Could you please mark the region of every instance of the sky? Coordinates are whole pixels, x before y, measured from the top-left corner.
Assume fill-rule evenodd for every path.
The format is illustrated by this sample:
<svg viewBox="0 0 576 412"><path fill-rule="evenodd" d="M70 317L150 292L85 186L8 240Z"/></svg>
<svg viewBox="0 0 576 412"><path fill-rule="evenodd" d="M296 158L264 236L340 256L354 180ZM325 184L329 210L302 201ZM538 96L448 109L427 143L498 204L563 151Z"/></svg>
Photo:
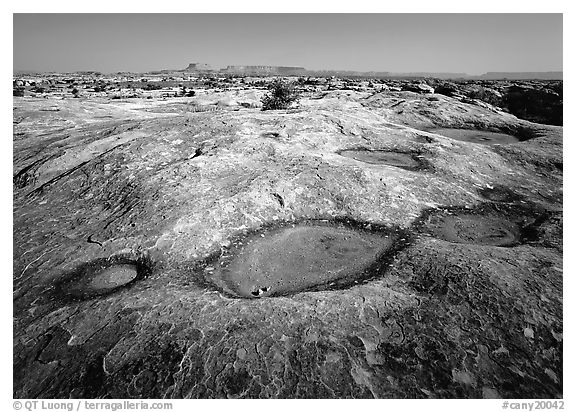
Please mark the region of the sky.
<svg viewBox="0 0 576 412"><path fill-rule="evenodd" d="M234 65L258 65L301 66L311 70L329 69L338 70L405 72L443 72L480 74L491 71L562 71L562 14L445 14L13 14L13 70L73 72L80 70L92 70L108 73L120 71L140 72L167 69L183 69L190 63L206 63L218 68Z"/></svg>

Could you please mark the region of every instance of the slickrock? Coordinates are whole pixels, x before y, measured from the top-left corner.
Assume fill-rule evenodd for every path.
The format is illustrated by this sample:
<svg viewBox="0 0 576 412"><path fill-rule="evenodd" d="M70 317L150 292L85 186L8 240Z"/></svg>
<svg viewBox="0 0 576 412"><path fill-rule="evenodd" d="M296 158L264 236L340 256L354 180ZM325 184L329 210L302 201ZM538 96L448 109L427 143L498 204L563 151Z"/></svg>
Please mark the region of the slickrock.
<svg viewBox="0 0 576 412"><path fill-rule="evenodd" d="M387 91L375 94L343 90L305 96L297 109L261 112L256 106L258 91L242 91L166 101L139 99L129 101L14 98L14 396L25 398L408 398L562 398L562 127L529 123L490 106L482 107L442 95ZM365 232L345 228L271 235L278 228L305 221L322 221L331 228L348 218ZM451 138L445 128L507 134L510 140L478 144ZM227 293L215 279L225 257L231 265ZM376 234L378 228L399 234L387 239ZM254 233L266 236L255 246L249 240ZM283 276L296 276L298 281L287 286ZM371 266L368 278L358 275ZM207 105L218 110L194 110Z"/></svg>

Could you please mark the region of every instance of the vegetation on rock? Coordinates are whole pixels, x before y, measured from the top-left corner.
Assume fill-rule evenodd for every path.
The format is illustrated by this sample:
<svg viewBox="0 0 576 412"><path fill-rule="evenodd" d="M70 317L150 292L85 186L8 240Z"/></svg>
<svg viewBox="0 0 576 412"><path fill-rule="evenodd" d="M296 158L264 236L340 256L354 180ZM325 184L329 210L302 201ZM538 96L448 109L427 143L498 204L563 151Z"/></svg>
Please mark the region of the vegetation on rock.
<svg viewBox="0 0 576 412"><path fill-rule="evenodd" d="M299 94L292 83L285 82L281 79L277 79L269 85L270 93L262 97L261 101L263 105L261 110L273 110L286 109L299 100Z"/></svg>

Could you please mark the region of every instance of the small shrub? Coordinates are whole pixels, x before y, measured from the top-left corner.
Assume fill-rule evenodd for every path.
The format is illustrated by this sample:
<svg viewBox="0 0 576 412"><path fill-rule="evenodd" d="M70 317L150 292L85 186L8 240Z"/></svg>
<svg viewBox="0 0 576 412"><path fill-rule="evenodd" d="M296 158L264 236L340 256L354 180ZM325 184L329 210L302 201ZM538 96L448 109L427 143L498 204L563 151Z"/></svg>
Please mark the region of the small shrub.
<svg viewBox="0 0 576 412"><path fill-rule="evenodd" d="M180 95L183 97L194 97L195 95L195 91L193 90L188 90L185 86L181 86Z"/></svg>
<svg viewBox="0 0 576 412"><path fill-rule="evenodd" d="M295 88L293 84L284 81L278 78L269 85L270 93L262 97L261 101L263 105L261 110L276 110L289 108L291 104L298 101L300 97L298 92Z"/></svg>
<svg viewBox="0 0 576 412"><path fill-rule="evenodd" d="M152 90L160 90L162 87L159 85L155 83L147 83L145 90L151 91Z"/></svg>

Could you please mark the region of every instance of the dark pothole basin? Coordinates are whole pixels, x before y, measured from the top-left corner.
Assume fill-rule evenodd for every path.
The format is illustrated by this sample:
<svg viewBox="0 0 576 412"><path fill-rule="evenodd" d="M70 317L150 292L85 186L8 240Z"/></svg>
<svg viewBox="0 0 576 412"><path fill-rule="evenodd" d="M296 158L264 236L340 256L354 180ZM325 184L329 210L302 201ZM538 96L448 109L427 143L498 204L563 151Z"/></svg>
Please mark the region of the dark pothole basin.
<svg viewBox="0 0 576 412"><path fill-rule="evenodd" d="M483 213L483 210L441 210L427 212L418 225L423 232L448 242L492 246L514 246L520 244L523 238L523 230L518 218L511 217L507 215L492 212Z"/></svg>
<svg viewBox="0 0 576 412"><path fill-rule="evenodd" d="M495 186L493 187L488 187L478 190L478 193L485 199L495 202L511 203L521 201L523 197L510 189L504 186Z"/></svg>
<svg viewBox="0 0 576 412"><path fill-rule="evenodd" d="M414 171L427 169L428 166L424 159L421 155L414 153L378 150L372 150L364 148L359 148L357 149L347 149L338 151L337 153L342 156L366 163L378 165L386 165Z"/></svg>
<svg viewBox="0 0 576 412"><path fill-rule="evenodd" d="M126 257L117 256L107 259L99 259L82 265L67 275L60 281L56 285L56 290L58 295L72 299L84 299L111 293L132 284L138 280L147 276L151 270L151 266L148 260L143 258L133 259Z"/></svg>
<svg viewBox="0 0 576 412"><path fill-rule="evenodd" d="M524 244L541 245L545 243L541 236L542 232L541 227L551 220L552 213L546 209L532 203L519 204L493 202L480 204L472 208L453 206L425 210L412 227L418 232L430 235L443 240L455 243L491 246L510 247Z"/></svg>
<svg viewBox="0 0 576 412"><path fill-rule="evenodd" d="M456 216L446 216L431 220L429 227L436 236L444 240L457 243L469 243L482 245L501 246L511 246L519 243L521 233L518 225L502 218L481 216L464 214Z"/></svg>
<svg viewBox="0 0 576 412"><path fill-rule="evenodd" d="M427 131L457 140L471 143L489 145L494 145L498 144L502 145L520 142L520 139L505 133L494 132L470 129L438 128L427 130Z"/></svg>
<svg viewBox="0 0 576 412"><path fill-rule="evenodd" d="M415 142L423 144L429 144L434 143L437 141L433 137L425 135L417 134L413 136L413 138Z"/></svg>
<svg viewBox="0 0 576 412"><path fill-rule="evenodd" d="M96 291L105 291L125 285L138 277L137 269L135 265L127 264L120 264L122 265L113 266L105 269L98 273L88 282L85 288Z"/></svg>
<svg viewBox="0 0 576 412"><path fill-rule="evenodd" d="M352 223L347 224L324 221L306 221L301 223L284 224L257 232L236 243L229 252L214 265L209 267L207 278L220 289L233 296L247 298L290 295L301 291L329 289L348 287L380 274L385 266L384 262L396 251L407 244L407 236L397 230Z"/></svg>

